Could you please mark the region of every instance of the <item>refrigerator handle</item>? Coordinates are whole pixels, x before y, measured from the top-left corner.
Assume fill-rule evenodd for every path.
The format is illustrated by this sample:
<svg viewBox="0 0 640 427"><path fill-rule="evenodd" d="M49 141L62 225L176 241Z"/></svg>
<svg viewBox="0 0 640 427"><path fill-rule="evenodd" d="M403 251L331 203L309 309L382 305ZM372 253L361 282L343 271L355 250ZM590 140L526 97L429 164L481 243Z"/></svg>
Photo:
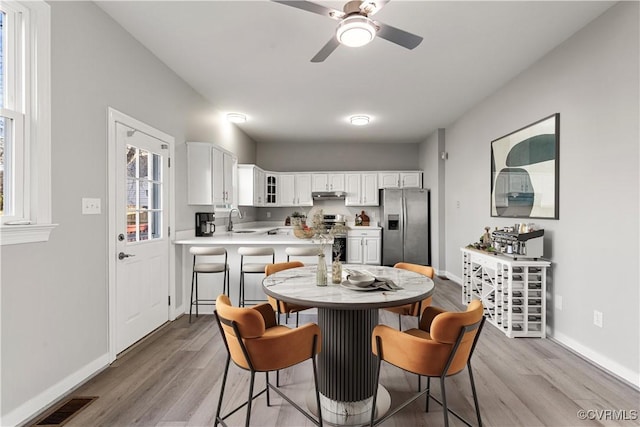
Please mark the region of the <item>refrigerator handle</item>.
<svg viewBox="0 0 640 427"><path fill-rule="evenodd" d="M405 195L403 190L401 199L402 201L402 260L404 263L405 257L406 233L407 212L406 199Z"/></svg>

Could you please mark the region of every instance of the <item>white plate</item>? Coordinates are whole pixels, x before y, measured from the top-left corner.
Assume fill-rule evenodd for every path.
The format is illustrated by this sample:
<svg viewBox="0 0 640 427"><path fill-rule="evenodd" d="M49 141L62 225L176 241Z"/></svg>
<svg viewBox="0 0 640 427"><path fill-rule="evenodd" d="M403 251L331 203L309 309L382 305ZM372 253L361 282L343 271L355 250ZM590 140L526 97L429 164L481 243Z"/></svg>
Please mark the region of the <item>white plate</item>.
<svg viewBox="0 0 640 427"><path fill-rule="evenodd" d="M352 284L347 280L346 280L341 283L342 288L343 287L351 290L362 291L371 291L380 289L381 288L373 286L361 287Z"/></svg>

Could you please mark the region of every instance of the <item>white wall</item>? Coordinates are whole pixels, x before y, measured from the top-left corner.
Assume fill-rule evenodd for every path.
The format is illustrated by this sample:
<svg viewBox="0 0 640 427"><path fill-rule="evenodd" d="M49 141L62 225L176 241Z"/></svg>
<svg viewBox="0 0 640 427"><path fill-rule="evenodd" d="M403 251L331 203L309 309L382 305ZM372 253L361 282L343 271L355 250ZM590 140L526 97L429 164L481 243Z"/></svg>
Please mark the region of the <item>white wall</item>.
<svg viewBox="0 0 640 427"><path fill-rule="evenodd" d="M279 171L333 171L386 170L419 170L418 158L419 144L385 144L381 143L367 144L359 142L349 144L325 143L315 144L260 143L257 147L256 161L259 166L266 170Z"/></svg>
<svg viewBox="0 0 640 427"><path fill-rule="evenodd" d="M59 224L48 243L2 246L1 352L1 425L10 425L24 420L103 365L108 351L107 256L107 211L107 107L111 106L175 137L176 141L176 222L179 228L192 228L195 208L186 206L186 139L216 142L237 153L244 162L255 162L255 143L235 128L225 126L216 121L215 109L91 2L52 2L52 179L53 221ZM81 216L81 197L99 197L102 201L102 215Z"/></svg>
<svg viewBox="0 0 640 427"><path fill-rule="evenodd" d="M446 129L446 146L449 156L446 166L446 264L450 276L460 279L461 274L460 247L478 239L484 227L509 225L514 220L490 218L490 141L556 112L560 112L560 220L533 220L545 229L545 255L552 260L552 279L549 318L553 337L636 385L640 385L639 278L639 128L639 2L621 2L565 42L533 66L470 111ZM593 326L594 308L604 313L604 328ZM553 308L556 296L564 298L562 310Z"/></svg>
<svg viewBox="0 0 640 427"><path fill-rule="evenodd" d="M445 169L445 161L440 157L440 153L444 151L445 135L445 129L439 129L420 144L419 154L420 168L423 172L423 187L430 189L431 240L431 264L435 269L438 274L444 273L446 268L446 258L444 252L445 245L444 238L444 233L446 222L444 213L445 183L444 171Z"/></svg>

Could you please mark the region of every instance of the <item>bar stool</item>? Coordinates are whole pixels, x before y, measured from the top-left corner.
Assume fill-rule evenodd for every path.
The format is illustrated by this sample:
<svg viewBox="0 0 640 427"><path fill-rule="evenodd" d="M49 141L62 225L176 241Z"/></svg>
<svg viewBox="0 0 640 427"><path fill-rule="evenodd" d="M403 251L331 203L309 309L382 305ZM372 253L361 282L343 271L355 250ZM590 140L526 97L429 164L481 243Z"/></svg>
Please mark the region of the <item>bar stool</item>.
<svg viewBox="0 0 640 427"><path fill-rule="evenodd" d="M269 247L238 247L238 253L240 256L240 278L239 301L239 306L244 307L246 301L253 302L262 302L267 300L245 300L245 274L265 274L265 269L268 264L275 264L275 252L273 248ZM271 256L271 261L259 263L244 263L244 257L265 257L267 256Z"/></svg>
<svg viewBox="0 0 640 427"><path fill-rule="evenodd" d="M289 262L291 257L315 257L314 263L317 263L317 255L321 252L317 246L295 246L293 247L288 247L284 250L287 256L287 262Z"/></svg>
<svg viewBox="0 0 640 427"><path fill-rule="evenodd" d="M193 307L195 304L196 310L196 317L198 317L198 305L215 305L215 299L199 299L198 294L198 275L202 273L206 274L215 273L224 273L223 282L223 294L229 294L229 267L227 261L227 252L225 248L221 247L191 247L189 250L193 257L193 265L190 302L189 324L191 321ZM224 256L224 263L208 262L197 262L197 256ZM194 287L195 289L195 300L194 297Z"/></svg>

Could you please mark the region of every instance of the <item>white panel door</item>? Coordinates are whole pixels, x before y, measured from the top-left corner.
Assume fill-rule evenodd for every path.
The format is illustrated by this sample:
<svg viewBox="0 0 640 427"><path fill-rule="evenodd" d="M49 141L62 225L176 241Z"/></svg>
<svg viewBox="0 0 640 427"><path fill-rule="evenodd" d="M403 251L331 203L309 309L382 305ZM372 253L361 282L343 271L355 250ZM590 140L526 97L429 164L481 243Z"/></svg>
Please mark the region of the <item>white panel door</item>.
<svg viewBox="0 0 640 427"><path fill-rule="evenodd" d="M116 352L119 353L164 323L169 320L169 292L168 193L168 159L169 155L168 144L142 132L116 123L116 227L117 233L116 256Z"/></svg>

